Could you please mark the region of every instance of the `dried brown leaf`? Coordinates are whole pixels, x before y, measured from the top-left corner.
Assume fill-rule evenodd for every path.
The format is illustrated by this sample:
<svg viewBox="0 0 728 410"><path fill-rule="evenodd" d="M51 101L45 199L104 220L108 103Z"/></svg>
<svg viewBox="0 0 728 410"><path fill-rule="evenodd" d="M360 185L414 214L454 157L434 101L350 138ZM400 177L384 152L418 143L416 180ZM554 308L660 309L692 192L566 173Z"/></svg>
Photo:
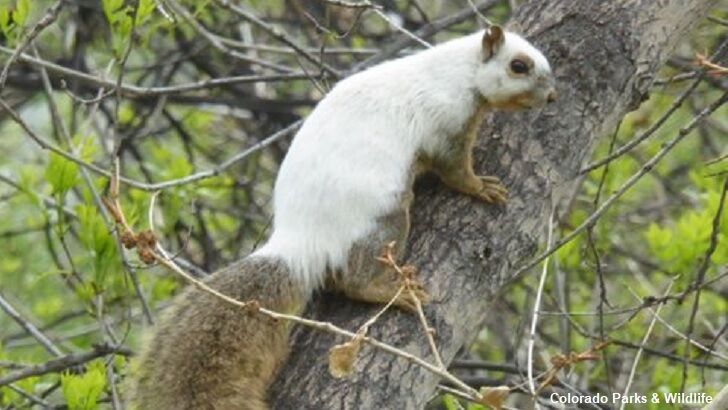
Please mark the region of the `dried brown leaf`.
<svg viewBox="0 0 728 410"><path fill-rule="evenodd" d="M336 378L342 378L347 376L352 373L359 352L361 347L361 337L356 337L351 340L343 344L337 345L330 349L329 354L329 371L332 376Z"/></svg>
<svg viewBox="0 0 728 410"><path fill-rule="evenodd" d="M503 403L510 393L511 389L507 386L499 386L491 387L485 386L481 387L479 391L482 397L479 401L480 405L481 404L487 405L496 410L501 410L503 406Z"/></svg>

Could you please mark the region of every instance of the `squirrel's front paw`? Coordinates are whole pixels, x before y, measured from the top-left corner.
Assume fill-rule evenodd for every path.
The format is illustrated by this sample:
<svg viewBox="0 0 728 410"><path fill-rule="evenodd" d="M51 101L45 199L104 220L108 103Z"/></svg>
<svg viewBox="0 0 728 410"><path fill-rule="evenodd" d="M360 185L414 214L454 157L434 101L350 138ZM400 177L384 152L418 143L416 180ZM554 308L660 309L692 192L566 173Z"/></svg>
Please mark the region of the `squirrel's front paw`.
<svg viewBox="0 0 728 410"><path fill-rule="evenodd" d="M418 299L421 305L428 303L429 297L424 288L419 282L411 281L410 284L410 289L404 289L397 299L395 300L394 305L408 312L417 312L417 305L413 297L413 296Z"/></svg>
<svg viewBox="0 0 728 410"><path fill-rule="evenodd" d="M505 205L507 201L507 197L508 193L507 189L503 186L498 178L493 176L478 176L482 184L477 196L482 200L491 203L495 203Z"/></svg>

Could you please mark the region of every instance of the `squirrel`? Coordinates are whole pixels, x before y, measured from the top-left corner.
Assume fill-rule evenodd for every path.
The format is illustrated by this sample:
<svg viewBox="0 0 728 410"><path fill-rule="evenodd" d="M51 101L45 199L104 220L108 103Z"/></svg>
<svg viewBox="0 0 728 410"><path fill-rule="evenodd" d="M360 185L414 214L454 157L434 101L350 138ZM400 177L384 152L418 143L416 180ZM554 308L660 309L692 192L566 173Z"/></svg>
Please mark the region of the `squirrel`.
<svg viewBox="0 0 728 410"><path fill-rule="evenodd" d="M472 165L472 147L485 114L492 110L516 110L542 106L556 99L553 73L545 56L524 38L493 24L489 29L443 43L418 53L379 64L340 81L316 106L293 139L274 184L273 231L268 241L249 256L209 276L205 284L240 301L256 300L264 307L281 313L301 314L312 294L321 287L342 293L353 300L386 304L396 295L401 278L375 260L387 243L395 242L394 256L401 258L409 231L409 211L415 177L427 170L436 173L447 187L489 203L505 204L507 191L495 176L477 176ZM177 296L142 349L131 388L131 407L144 410L214 409L219 410L266 410L266 391L288 354L290 323L247 311L193 286ZM414 301L404 291L393 304L406 311L414 310ZM413 292L423 302L428 298L421 284Z"/></svg>

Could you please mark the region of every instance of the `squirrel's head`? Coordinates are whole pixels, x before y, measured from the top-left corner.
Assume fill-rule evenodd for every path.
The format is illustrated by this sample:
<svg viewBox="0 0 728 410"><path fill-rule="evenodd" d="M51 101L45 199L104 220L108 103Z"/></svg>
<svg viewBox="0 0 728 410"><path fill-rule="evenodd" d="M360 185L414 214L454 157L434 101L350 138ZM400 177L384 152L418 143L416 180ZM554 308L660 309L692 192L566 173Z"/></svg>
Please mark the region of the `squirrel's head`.
<svg viewBox="0 0 728 410"><path fill-rule="evenodd" d="M498 109L513 110L537 107L552 102L556 99L555 81L548 61L544 55L526 40L514 33L506 32L499 26L494 25L484 32L482 39L482 60L479 64L476 73L476 84L481 95L487 100L488 104Z"/></svg>

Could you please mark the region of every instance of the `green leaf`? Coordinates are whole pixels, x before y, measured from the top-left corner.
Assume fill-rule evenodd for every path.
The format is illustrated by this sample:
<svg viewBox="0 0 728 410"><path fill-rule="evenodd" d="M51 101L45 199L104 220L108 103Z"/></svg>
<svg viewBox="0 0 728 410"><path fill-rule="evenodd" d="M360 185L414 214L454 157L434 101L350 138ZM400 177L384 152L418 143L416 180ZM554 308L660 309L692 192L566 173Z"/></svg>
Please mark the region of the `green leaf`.
<svg viewBox="0 0 728 410"><path fill-rule="evenodd" d="M354 49L361 49L366 48L367 45L366 40L363 36L355 35L351 37L351 42L353 50Z"/></svg>
<svg viewBox="0 0 728 410"><path fill-rule="evenodd" d="M110 24L114 24L119 17L120 13L119 12L124 4L124 0L102 0L102 5L103 11L107 19Z"/></svg>
<svg viewBox="0 0 728 410"><path fill-rule="evenodd" d="M78 231L79 239L86 249L92 252L92 265L94 273L94 284L98 292L103 291L104 287L104 283L108 273L112 267L116 266L117 258L117 250L116 245L103 219L95 206L89 204L85 205L80 205L76 207L80 227Z"/></svg>
<svg viewBox="0 0 728 410"><path fill-rule="evenodd" d="M660 227L657 223L651 223L645 233L645 238L651 251L661 262L668 263L673 261L675 257L675 243L672 230Z"/></svg>
<svg viewBox="0 0 728 410"><path fill-rule="evenodd" d="M140 0L139 3L137 13L137 25L139 25L146 21L152 14L156 6L154 0Z"/></svg>
<svg viewBox="0 0 728 410"><path fill-rule="evenodd" d="M130 41L130 37L132 26L132 17L125 14L120 14L117 19L116 22L112 27L112 51L117 58L123 55L127 46L128 41Z"/></svg>
<svg viewBox="0 0 728 410"><path fill-rule="evenodd" d="M18 26L22 26L25 22L28 16L29 12L30 5L29 4L29 0L18 0L15 8L12 13L13 20Z"/></svg>
<svg viewBox="0 0 728 410"><path fill-rule="evenodd" d="M169 278L165 277L161 277L154 282L151 293L151 299L155 301L160 300L167 300L174 292L179 286L179 284L176 280Z"/></svg>
<svg viewBox="0 0 728 410"><path fill-rule="evenodd" d="M96 290L94 286L89 282L85 282L84 284L75 288L74 291L77 297L83 302L87 304L92 304L93 300L96 295Z"/></svg>
<svg viewBox="0 0 728 410"><path fill-rule="evenodd" d="M442 396L442 401L444 406L446 410L458 410L462 409L462 406L460 405L455 397L449 394L446 394Z"/></svg>
<svg viewBox="0 0 728 410"><path fill-rule="evenodd" d="M127 125L131 124L136 117L134 109L131 104L122 104L119 110L118 120L120 125Z"/></svg>
<svg viewBox="0 0 728 410"><path fill-rule="evenodd" d="M103 362L97 360L88 365L86 372L80 375L74 375L67 373L61 375L61 382L63 395L70 410L91 410L99 407L97 403L106 386L105 368Z"/></svg>
<svg viewBox="0 0 728 410"><path fill-rule="evenodd" d="M88 162L92 161L94 156L98 150L95 144L95 139L93 135L83 135L75 134L72 139L72 145L77 148L77 153L79 157L83 160Z"/></svg>
<svg viewBox="0 0 728 410"><path fill-rule="evenodd" d="M38 180L38 174L36 174L34 168L29 166L21 167L18 182L21 191L24 193L31 203L43 212L47 211L42 202L42 198L38 194L35 187Z"/></svg>
<svg viewBox="0 0 728 410"><path fill-rule="evenodd" d="M133 26L133 21L132 17L128 15L124 12L118 19L116 27L117 34L121 37L124 41L130 37Z"/></svg>
<svg viewBox="0 0 728 410"><path fill-rule="evenodd" d="M65 299L60 297L59 295L50 295L50 296L37 300L33 306L33 312L35 316L41 319L46 320L52 320L55 316L60 314L65 305L64 303Z"/></svg>
<svg viewBox="0 0 728 410"><path fill-rule="evenodd" d="M0 29L5 36L8 36L10 29L10 11L9 11L7 6L3 6L5 7L0 7Z"/></svg>
<svg viewBox="0 0 728 410"><path fill-rule="evenodd" d="M76 184L78 177L78 166L74 163L66 159L55 153L51 153L49 162L46 168L45 175L45 179L51 184L53 194L63 195Z"/></svg>
<svg viewBox="0 0 728 410"><path fill-rule="evenodd" d="M579 240L575 239L562 246L556 253L556 257L560 264L564 266L572 269L576 269L580 266L581 262L581 255L580 250L581 244Z"/></svg>

